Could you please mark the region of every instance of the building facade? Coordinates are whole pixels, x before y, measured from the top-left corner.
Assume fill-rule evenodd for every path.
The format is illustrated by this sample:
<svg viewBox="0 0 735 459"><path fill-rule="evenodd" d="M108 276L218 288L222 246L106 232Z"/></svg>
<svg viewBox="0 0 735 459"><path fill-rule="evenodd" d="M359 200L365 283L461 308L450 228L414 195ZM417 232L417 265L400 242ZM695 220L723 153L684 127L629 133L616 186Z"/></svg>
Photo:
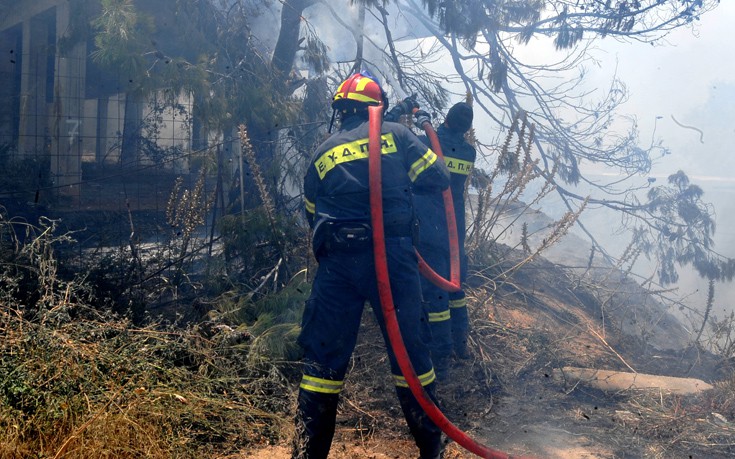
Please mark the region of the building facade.
<svg viewBox="0 0 735 459"><path fill-rule="evenodd" d="M105 80L90 58L93 42L91 37L79 37L74 34L75 5L82 3L66 0L0 0L0 50L3 54L0 65L0 156L15 159L36 158L49 165L49 176L55 192L62 196L79 197L84 163L114 164L120 161L125 118L130 118L130 106L126 107L126 95L118 86L118 78ZM159 146L162 151L188 152L191 148L191 98L184 94L177 109L167 108L161 109L156 97L150 97L142 104L136 103L134 109L138 112L134 119L154 127L148 130L137 128L143 136L152 135L152 143ZM134 162L151 160L138 152ZM181 161L171 161L171 166L181 165Z"/></svg>

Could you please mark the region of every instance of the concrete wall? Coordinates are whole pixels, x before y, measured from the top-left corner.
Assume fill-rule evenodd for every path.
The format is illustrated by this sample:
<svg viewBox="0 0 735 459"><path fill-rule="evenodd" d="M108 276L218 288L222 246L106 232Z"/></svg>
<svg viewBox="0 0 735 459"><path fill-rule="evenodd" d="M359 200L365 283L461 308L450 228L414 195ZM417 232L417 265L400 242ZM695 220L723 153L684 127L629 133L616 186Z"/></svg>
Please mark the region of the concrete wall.
<svg viewBox="0 0 735 459"><path fill-rule="evenodd" d="M43 0L32 2L17 2L16 6L5 13L0 24L0 42L4 55L21 56L3 64L0 70L14 82L20 72L20 84L12 83L11 88L2 90L3 99L0 104L0 135L7 145L12 146L19 158L40 155L51 155L51 177L59 194L78 198L81 179L81 160L82 144L80 135L82 122L86 66L86 43L79 43L62 50L57 44L69 31L71 10L68 1ZM16 49L19 42L22 49Z"/></svg>

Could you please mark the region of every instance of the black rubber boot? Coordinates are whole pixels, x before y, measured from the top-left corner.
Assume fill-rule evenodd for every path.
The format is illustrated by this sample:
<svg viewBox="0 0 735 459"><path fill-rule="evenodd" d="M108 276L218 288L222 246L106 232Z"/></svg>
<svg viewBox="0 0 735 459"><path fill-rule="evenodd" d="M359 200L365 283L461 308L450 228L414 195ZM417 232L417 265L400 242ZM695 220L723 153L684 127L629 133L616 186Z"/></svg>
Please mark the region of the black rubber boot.
<svg viewBox="0 0 735 459"><path fill-rule="evenodd" d="M469 350L468 343L468 335L466 332L467 331L453 334L453 353L457 359L466 360L471 358L471 354Z"/></svg>
<svg viewBox="0 0 735 459"><path fill-rule="evenodd" d="M442 441L442 435L441 431L426 414L413 395L408 388L397 387L398 398L410 431L419 449L421 459L440 459L443 454L444 445ZM425 389L432 400L436 401L434 383L425 386Z"/></svg>
<svg viewBox="0 0 735 459"><path fill-rule="evenodd" d="M297 434L294 440L292 459L326 459L330 449L335 429L335 421L339 394L324 394L307 391L301 389L298 397Z"/></svg>
<svg viewBox="0 0 735 459"><path fill-rule="evenodd" d="M453 353L457 359L467 359L472 358L468 348L469 322L468 312L466 307L459 308L451 309L452 318L451 316L451 328Z"/></svg>
<svg viewBox="0 0 735 459"><path fill-rule="evenodd" d="M444 383L448 382L449 378L450 356L445 355L441 355L437 356L432 355L432 362L435 370L436 378L437 383Z"/></svg>

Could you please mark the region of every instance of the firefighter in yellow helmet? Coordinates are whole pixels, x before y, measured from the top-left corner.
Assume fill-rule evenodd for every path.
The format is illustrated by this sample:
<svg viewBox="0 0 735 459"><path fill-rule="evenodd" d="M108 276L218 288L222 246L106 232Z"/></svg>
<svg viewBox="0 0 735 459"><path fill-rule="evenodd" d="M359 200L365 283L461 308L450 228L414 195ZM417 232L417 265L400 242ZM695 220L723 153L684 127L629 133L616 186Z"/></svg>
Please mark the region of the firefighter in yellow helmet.
<svg viewBox="0 0 735 459"><path fill-rule="evenodd" d="M440 430L426 415L411 393L388 343L376 279L370 214L368 167L368 105L388 105L385 95L377 80L364 71L351 76L340 85L334 96L332 105L340 119L339 129L316 149L305 177L304 192L306 215L313 232L313 249L319 264L310 297L306 303L299 342L304 352L304 370L298 398L298 434L294 452L296 458L326 458L333 438L337 406L350 358L355 346L364 304L369 301L385 339L397 393L406 421L419 449L421 458L439 458L443 449ZM427 325L422 311L420 279L413 242L414 223L411 191L437 193L449 186L449 173L443 162L404 125L386 121L381 128L381 158L385 237L390 280L400 330L414 369L427 392L433 397L435 376L428 349L421 339L420 327Z"/></svg>

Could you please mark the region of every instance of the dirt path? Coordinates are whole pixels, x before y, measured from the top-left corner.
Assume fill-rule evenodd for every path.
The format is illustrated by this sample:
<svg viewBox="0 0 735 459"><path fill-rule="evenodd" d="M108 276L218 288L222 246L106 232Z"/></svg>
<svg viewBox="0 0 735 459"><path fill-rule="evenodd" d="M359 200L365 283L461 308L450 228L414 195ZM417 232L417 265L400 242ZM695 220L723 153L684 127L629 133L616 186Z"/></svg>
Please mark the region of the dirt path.
<svg viewBox="0 0 735 459"><path fill-rule="evenodd" d="M606 447L596 444L594 440L585 434L574 433L557 426L553 422L543 421L538 423L514 426L509 425L493 429L487 429L484 433L488 434L484 441L490 447L514 456L526 456L539 459L612 459L617 457ZM329 459L361 458L366 459L399 459L416 457L417 452L410 441L380 440L374 438L370 441L361 445L352 443L336 442ZM237 457L241 459L290 459L290 449L284 445L278 445L249 452ZM461 459L477 457L454 443L450 443L445 453L445 459ZM389 452L392 444L393 451Z"/></svg>
<svg viewBox="0 0 735 459"><path fill-rule="evenodd" d="M494 449L510 455L541 459L613 459L624 457L615 447L616 439L609 431L616 431L613 421L603 422L603 418L611 413L591 405L561 406L555 397L534 400L530 397L504 396L495 402L489 401L485 411L463 414L461 405L447 410L448 417L460 427L466 430L472 438ZM395 436L393 432L376 431L368 437L361 437L358 429L339 426L329 459L409 459L417 457L417 451L407 434ZM228 459L290 459L290 450L287 445L276 445L248 452ZM451 441L445 452L445 459L466 459L478 457ZM466 414L474 419L463 419ZM628 457L641 457L634 454ZM472 403L478 402L476 397Z"/></svg>
<svg viewBox="0 0 735 459"><path fill-rule="evenodd" d="M524 400L513 397L507 397L499 401L493 414L498 419L486 428L478 428L478 439L482 439L488 446L514 456L526 456L541 459L610 459L618 457L609 446L601 443L592 429L580 429L579 423L586 420L581 409L566 410L551 406L543 401Z"/></svg>

